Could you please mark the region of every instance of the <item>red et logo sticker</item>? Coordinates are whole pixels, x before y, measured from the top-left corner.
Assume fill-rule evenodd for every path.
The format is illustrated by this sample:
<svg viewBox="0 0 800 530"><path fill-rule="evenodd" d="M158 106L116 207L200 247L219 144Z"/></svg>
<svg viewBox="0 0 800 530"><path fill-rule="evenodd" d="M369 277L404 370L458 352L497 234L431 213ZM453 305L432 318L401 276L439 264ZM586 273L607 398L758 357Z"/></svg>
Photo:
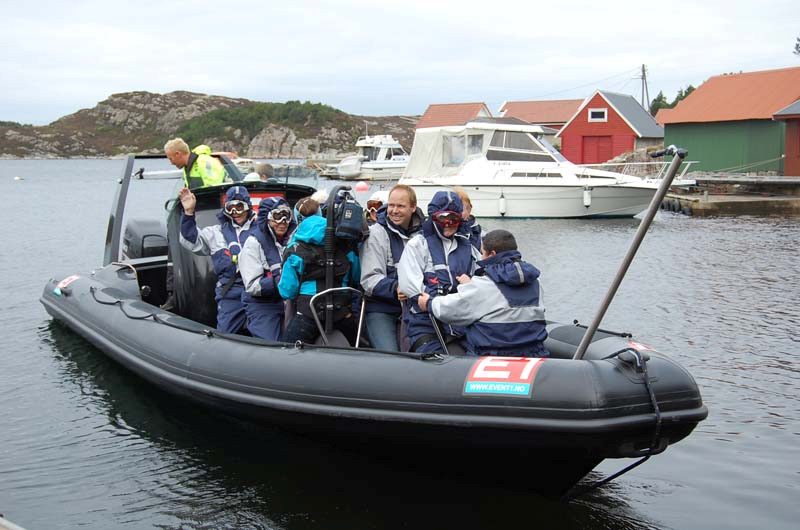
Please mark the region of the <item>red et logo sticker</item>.
<svg viewBox="0 0 800 530"><path fill-rule="evenodd" d="M464 394L479 395L503 395L519 397L530 397L532 390L533 379L544 358L501 357L494 356L487 356L475 361L465 381Z"/></svg>
<svg viewBox="0 0 800 530"><path fill-rule="evenodd" d="M57 288L59 289L63 289L76 280L80 278L80 276L76 275L72 275L63 279L57 284Z"/></svg>

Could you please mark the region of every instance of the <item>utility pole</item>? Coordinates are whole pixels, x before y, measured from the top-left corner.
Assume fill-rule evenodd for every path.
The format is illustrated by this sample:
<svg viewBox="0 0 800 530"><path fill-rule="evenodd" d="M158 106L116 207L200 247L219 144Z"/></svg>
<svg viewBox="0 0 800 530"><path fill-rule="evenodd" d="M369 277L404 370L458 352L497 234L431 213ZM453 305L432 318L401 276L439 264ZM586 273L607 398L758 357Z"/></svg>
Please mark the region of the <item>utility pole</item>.
<svg viewBox="0 0 800 530"><path fill-rule="evenodd" d="M646 75L646 65L642 64L641 69L641 75L640 77L642 81L641 92L641 104L643 108L649 112L650 105L650 101Z"/></svg>

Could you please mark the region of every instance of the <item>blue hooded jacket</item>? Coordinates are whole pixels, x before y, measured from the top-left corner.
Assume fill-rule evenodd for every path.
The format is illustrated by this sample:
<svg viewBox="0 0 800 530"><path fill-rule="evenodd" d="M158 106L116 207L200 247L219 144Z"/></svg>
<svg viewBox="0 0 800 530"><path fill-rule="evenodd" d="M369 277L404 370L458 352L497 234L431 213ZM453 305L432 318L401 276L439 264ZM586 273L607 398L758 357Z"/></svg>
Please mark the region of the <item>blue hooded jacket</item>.
<svg viewBox="0 0 800 530"><path fill-rule="evenodd" d="M440 320L453 325L464 326L469 351L479 355L532 356L548 356L542 342L547 338L541 288L539 280L540 272L535 266L522 260L519 252L514 250L502 252L478 263L481 267L469 283L461 285L458 293L432 299L429 310Z"/></svg>
<svg viewBox="0 0 800 530"><path fill-rule="evenodd" d="M249 194L244 186L235 185L227 189L225 202L242 199L248 206L248 215L243 225L238 226L232 218L222 208L216 215L220 224L206 227L198 232L195 216L182 213L181 218L181 236L189 245L182 243L195 253L210 255L217 278L217 298L222 295L222 287L235 277L233 288L229 289L226 298L239 298L241 294L242 281L238 274L236 262L239 254L249 234L254 215Z"/></svg>
<svg viewBox="0 0 800 530"><path fill-rule="evenodd" d="M289 208L288 204L282 197L270 197L262 200L259 206L259 214L250 231L250 237L243 247L239 260L240 272L245 284L245 291L243 295L243 301L249 302L262 301L283 301L276 289L280 276L284 246L290 232L297 226L292 218L288 225L286 233L282 239L278 240L269 223L270 212L279 207Z"/></svg>
<svg viewBox="0 0 800 530"><path fill-rule="evenodd" d="M416 351L427 352L429 348L439 348L433 326L428 315L421 311L418 304L418 298L422 287L432 298L456 292L460 289L457 279L461 274L473 275L477 253L471 242L463 222L451 239L455 244L446 256L443 242L444 236L438 226L430 216L436 212L446 210L461 214L463 207L460 197L456 193L448 191L440 191L435 193L428 205L429 217L423 225L421 233L417 234L407 245L398 268L399 289L409 296L409 310L405 316L407 332L412 344L433 338ZM445 332L452 335L460 335L463 331L451 325Z"/></svg>
<svg viewBox="0 0 800 530"><path fill-rule="evenodd" d="M293 242L287 250L278 287L279 292L284 299L295 299L299 296L314 296L317 292L317 282L313 280L301 281L308 266L303 257L298 251L299 241L320 247L324 246L325 232L327 221L323 216L311 216L304 219L300 224L292 237ZM343 278L340 285L334 285L335 287L344 286L358 287L360 275L359 260L354 251L349 250L346 255L347 259L350 263L349 274Z"/></svg>

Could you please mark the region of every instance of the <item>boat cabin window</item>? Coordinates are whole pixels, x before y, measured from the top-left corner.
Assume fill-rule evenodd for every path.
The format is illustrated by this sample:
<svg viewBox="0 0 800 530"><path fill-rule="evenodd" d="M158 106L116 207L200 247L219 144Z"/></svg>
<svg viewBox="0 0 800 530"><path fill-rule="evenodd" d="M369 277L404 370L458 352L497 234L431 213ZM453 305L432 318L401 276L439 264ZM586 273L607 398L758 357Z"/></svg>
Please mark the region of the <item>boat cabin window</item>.
<svg viewBox="0 0 800 530"><path fill-rule="evenodd" d="M560 173L540 172L515 172L510 176L515 177L524 177L547 178L561 178L564 176Z"/></svg>
<svg viewBox="0 0 800 530"><path fill-rule="evenodd" d="M392 148L391 151L391 157L400 156L404 156L406 155L405 151L401 148Z"/></svg>
<svg viewBox="0 0 800 530"><path fill-rule="evenodd" d="M377 159L379 151L379 148L371 146L366 147L362 147L362 156L366 157L368 160L373 161Z"/></svg>
<svg viewBox="0 0 800 530"><path fill-rule="evenodd" d="M467 135L467 154L468 156L481 154L483 149L483 135Z"/></svg>
<svg viewBox="0 0 800 530"><path fill-rule="evenodd" d="M507 161L533 161L554 162L554 157L550 152L532 137L530 133L514 131L495 131L494 133L486 156L488 160Z"/></svg>
<svg viewBox="0 0 800 530"><path fill-rule="evenodd" d="M457 166L462 164L465 158L466 153L465 136L444 136L442 154L443 158L442 162L443 166L448 167Z"/></svg>

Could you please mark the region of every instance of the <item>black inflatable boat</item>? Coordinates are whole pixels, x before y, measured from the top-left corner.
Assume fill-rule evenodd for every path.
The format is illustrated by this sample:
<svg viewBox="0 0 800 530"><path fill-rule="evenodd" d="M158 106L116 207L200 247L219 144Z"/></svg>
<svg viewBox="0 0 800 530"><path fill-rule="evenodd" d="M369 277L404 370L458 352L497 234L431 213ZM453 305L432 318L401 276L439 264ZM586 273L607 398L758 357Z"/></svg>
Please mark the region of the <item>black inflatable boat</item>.
<svg viewBox="0 0 800 530"><path fill-rule="evenodd" d="M224 412L266 421L315 436L379 443L384 452L445 449L447 454L469 459L463 465L486 468L497 481L514 475L531 488L550 495L561 495L605 458L638 458L658 453L687 436L708 413L692 376L669 357L633 341L629 336L602 331L596 332L582 360L571 359L586 329L573 324L548 323L550 358L434 356L331 345L268 343L256 338L222 334L213 329L213 271L207 261L172 248L177 278L183 279L177 313L158 309L166 296L163 288L167 261L164 236L154 229L129 230L123 249L121 220L135 158L129 156L110 218L104 265L95 271L50 279L40 299L48 312L109 356L159 388ZM291 203L310 192L310 188L284 183L245 182L253 195L283 194ZM210 224L227 185L198 190L198 224ZM168 221L171 240L177 243L178 216L174 209Z"/></svg>

